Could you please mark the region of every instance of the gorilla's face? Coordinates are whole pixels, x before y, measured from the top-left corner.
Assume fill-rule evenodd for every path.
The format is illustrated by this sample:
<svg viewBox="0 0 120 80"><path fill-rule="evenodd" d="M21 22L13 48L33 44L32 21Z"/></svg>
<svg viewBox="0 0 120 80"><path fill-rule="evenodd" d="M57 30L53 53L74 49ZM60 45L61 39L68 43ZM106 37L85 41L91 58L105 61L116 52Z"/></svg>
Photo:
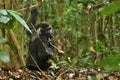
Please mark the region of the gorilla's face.
<svg viewBox="0 0 120 80"><path fill-rule="evenodd" d="M40 30L39 34L40 32L40 35L48 37L51 37L53 35L52 26L47 26L49 27L41 28L40 28L39 32Z"/></svg>
<svg viewBox="0 0 120 80"><path fill-rule="evenodd" d="M42 36L47 37L52 37L53 35L52 27L53 26L49 25L49 23L44 22L40 23L40 24L36 26L37 33Z"/></svg>

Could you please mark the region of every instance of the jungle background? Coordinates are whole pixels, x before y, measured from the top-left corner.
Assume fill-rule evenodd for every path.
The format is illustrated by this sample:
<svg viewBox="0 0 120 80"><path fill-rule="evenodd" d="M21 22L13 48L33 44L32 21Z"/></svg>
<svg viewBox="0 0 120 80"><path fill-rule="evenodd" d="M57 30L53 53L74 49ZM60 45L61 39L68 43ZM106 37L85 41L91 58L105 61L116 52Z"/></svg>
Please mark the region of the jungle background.
<svg viewBox="0 0 120 80"><path fill-rule="evenodd" d="M0 66L1 66L0 71L0 79L5 80L27 80L25 79L32 80L68 80L119 80L120 78L120 72L119 74L120 68L120 32L120 1L118 0L0 0L0 61L1 59ZM30 31L26 23L28 23L30 16L30 11L33 7L37 7L39 11L39 15L37 20L37 24L38 23L42 21L48 21L53 27L54 34L53 38L55 43L55 45L58 49L58 52L56 49L55 52L56 62L52 61L52 66L53 68L47 72L36 72L30 71L25 68L22 67L25 66L25 59L28 52L29 39L27 35L26 36L26 31L29 30Z"/></svg>

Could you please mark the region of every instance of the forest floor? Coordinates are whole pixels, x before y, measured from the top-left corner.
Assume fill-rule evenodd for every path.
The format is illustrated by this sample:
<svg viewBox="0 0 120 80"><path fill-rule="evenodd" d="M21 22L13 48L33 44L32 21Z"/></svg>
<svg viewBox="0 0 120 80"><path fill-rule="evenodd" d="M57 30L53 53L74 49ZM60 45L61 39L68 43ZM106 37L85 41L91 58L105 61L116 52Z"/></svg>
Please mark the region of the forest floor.
<svg viewBox="0 0 120 80"><path fill-rule="evenodd" d="M8 69L0 68L0 80L120 80L120 73L118 71L110 72L112 73L105 72L105 70L97 68L91 69L88 68L88 69L83 68L79 69L76 68L70 69L69 68L67 69L62 68L57 70L51 70L53 69L46 71L31 71L25 68L23 69Z"/></svg>

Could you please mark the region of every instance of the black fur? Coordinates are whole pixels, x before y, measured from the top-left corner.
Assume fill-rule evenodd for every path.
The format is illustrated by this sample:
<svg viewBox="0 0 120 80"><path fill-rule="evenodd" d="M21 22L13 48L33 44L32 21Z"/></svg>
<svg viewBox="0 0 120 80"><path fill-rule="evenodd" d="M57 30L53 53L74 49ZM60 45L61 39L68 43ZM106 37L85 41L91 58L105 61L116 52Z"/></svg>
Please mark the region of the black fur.
<svg viewBox="0 0 120 80"><path fill-rule="evenodd" d="M26 65L28 69L33 70L39 70L38 67L42 70L47 70L51 64L49 61L49 59L53 59L53 48L51 44L53 44L52 36L52 32L50 31L49 31L51 27L47 22L41 22L40 24L36 25L36 21L38 13L38 11L35 11L38 9L34 8L33 8L31 12L30 24L33 24L31 25L30 26L30 28L34 30L33 31L33 33L27 36L30 36L30 40L29 47L28 55L26 59ZM31 27L33 27L32 25L34 25L34 26L36 30L40 29L40 31L38 32L34 31L35 30ZM51 41L48 40L50 39ZM36 64L37 62L37 66Z"/></svg>

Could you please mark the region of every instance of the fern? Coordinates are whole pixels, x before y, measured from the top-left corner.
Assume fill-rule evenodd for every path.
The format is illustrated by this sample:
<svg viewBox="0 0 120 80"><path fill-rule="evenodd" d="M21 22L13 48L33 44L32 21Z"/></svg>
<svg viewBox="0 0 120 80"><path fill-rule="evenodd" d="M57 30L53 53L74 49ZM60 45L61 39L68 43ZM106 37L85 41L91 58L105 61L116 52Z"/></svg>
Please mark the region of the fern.
<svg viewBox="0 0 120 80"><path fill-rule="evenodd" d="M102 67L113 68L111 69L119 68L120 66L120 54L118 53L114 54L113 54L107 57L103 60L99 62L98 63L99 66Z"/></svg>

